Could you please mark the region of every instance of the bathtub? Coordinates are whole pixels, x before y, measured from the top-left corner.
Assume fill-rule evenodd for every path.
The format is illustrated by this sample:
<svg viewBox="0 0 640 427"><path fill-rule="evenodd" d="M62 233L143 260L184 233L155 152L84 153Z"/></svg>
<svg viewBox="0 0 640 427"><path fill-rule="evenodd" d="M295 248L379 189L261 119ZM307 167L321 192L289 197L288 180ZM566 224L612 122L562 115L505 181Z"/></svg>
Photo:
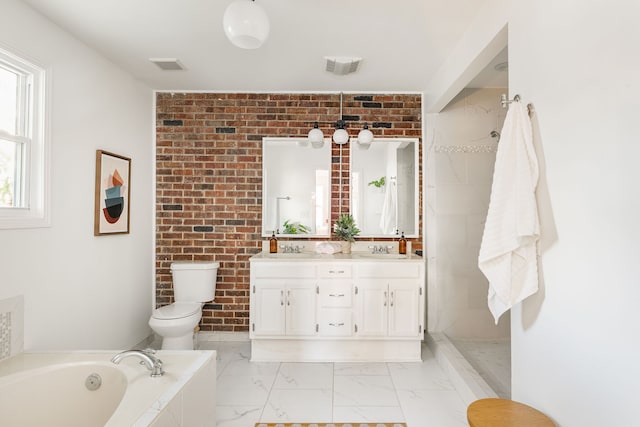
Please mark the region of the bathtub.
<svg viewBox="0 0 640 427"><path fill-rule="evenodd" d="M165 372L162 377L151 378L145 366L139 364L140 359L132 357L124 359L117 365L109 361L118 351L103 352L35 353L23 353L0 362L0 425L15 427L38 426L59 427L75 427L184 426L215 426L215 402L216 358L214 351L158 351L156 356L162 360Z"/></svg>

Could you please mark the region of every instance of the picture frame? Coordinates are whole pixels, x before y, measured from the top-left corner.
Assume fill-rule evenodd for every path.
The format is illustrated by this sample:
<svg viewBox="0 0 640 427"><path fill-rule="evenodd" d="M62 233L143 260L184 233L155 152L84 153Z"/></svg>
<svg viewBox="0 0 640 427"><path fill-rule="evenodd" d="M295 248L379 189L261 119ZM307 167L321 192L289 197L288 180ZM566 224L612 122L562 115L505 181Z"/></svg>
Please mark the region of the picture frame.
<svg viewBox="0 0 640 427"><path fill-rule="evenodd" d="M117 154L102 150L96 150L95 195L94 222L94 236L117 234L128 234L130 226L130 190L131 168L131 159Z"/></svg>

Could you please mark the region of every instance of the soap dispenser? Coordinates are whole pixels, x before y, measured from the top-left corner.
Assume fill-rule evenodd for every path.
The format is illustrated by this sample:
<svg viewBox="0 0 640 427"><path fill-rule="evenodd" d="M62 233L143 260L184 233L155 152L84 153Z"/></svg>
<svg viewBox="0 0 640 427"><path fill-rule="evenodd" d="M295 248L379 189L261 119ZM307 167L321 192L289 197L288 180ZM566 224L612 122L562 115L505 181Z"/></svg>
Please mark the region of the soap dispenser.
<svg viewBox="0 0 640 427"><path fill-rule="evenodd" d="M270 248L269 252L272 253L277 253L277 239L275 236L275 232L272 232L272 235L269 241Z"/></svg>
<svg viewBox="0 0 640 427"><path fill-rule="evenodd" d="M399 254L406 254L407 248L407 241L404 235L404 232L402 232L401 237L398 244Z"/></svg>

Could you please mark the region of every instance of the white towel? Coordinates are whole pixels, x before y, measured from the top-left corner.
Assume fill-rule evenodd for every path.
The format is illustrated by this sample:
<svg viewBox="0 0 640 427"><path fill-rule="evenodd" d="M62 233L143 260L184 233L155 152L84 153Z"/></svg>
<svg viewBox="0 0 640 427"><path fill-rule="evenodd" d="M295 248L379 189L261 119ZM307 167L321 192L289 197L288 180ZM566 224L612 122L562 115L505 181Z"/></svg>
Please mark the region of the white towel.
<svg viewBox="0 0 640 427"><path fill-rule="evenodd" d="M388 179L385 188L385 195L379 224L383 234L395 234L397 226L397 190L395 181Z"/></svg>
<svg viewBox="0 0 640 427"><path fill-rule="evenodd" d="M489 281L488 305L496 324L503 313L538 290L537 243L540 233L535 192L538 180L538 165L532 141L532 129L526 106L519 102L513 102L507 112L497 152L490 203L477 264Z"/></svg>
<svg viewBox="0 0 640 427"><path fill-rule="evenodd" d="M316 253L321 254L331 254L340 253L342 247L341 243L337 242L317 242L316 245Z"/></svg>

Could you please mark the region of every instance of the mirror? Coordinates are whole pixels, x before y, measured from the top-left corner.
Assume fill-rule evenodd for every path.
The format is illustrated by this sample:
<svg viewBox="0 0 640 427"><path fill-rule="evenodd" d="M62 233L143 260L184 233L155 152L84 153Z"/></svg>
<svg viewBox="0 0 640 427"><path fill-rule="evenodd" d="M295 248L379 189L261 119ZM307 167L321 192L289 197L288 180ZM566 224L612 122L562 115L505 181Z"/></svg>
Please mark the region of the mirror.
<svg viewBox="0 0 640 427"><path fill-rule="evenodd" d="M330 206L331 142L327 138L321 148L312 147L305 136L300 138L263 138L263 154L262 237L269 237L273 231L277 235L293 238L315 237L319 236L326 237L330 235Z"/></svg>
<svg viewBox="0 0 640 427"><path fill-rule="evenodd" d="M417 138L377 138L368 146L351 143L351 211L361 232L359 237L391 237L404 232L406 237L419 237L419 143Z"/></svg>

